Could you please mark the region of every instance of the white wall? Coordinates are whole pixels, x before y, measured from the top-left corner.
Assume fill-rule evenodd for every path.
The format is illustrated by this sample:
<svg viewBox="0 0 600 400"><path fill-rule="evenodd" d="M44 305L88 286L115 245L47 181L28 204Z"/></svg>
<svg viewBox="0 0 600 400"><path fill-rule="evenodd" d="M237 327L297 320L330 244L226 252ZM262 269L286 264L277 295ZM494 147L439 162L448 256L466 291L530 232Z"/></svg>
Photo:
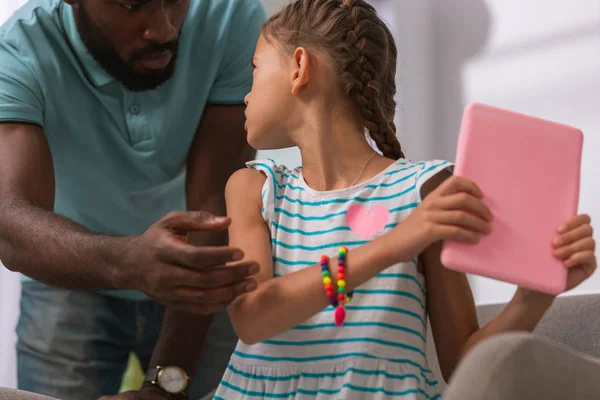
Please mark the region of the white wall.
<svg viewBox="0 0 600 400"><path fill-rule="evenodd" d="M16 339L15 329L17 321L18 315L20 296L20 284L18 275L9 271L0 263L0 387L16 387L16 371L15 367L16 361L16 353L15 349Z"/></svg>

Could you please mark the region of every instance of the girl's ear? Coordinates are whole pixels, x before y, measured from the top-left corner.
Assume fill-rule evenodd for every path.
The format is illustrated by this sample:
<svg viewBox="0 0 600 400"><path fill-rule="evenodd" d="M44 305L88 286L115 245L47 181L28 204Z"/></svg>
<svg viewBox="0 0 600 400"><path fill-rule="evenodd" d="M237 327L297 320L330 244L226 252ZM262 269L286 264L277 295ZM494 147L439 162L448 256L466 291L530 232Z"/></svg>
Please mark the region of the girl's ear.
<svg viewBox="0 0 600 400"><path fill-rule="evenodd" d="M311 62L311 57L308 51L304 47L299 47L294 51L293 58L292 88L292 95L297 96L304 87L310 82L312 74L311 68L312 68Z"/></svg>

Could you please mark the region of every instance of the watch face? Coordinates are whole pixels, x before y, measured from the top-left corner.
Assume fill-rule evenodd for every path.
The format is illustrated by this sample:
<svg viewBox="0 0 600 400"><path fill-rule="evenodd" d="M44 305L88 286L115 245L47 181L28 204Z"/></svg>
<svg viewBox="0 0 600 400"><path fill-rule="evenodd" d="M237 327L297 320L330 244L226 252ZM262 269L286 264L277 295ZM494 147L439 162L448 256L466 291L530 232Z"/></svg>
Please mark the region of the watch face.
<svg viewBox="0 0 600 400"><path fill-rule="evenodd" d="M161 370L158 376L158 383L162 389L169 393L176 394L183 392L186 388L187 384L187 377L184 371L177 367L172 366L168 366Z"/></svg>

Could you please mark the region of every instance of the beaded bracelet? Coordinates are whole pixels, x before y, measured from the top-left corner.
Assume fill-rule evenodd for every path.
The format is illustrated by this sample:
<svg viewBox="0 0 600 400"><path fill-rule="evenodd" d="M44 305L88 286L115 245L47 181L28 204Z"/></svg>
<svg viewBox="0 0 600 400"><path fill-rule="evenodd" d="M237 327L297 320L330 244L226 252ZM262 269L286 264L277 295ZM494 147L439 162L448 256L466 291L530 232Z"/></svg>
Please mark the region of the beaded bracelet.
<svg viewBox="0 0 600 400"><path fill-rule="evenodd" d="M350 302L353 296L353 292L346 293L346 283L345 279L346 271L346 257L349 250L344 246L339 249L338 254L337 292L337 296L336 296L329 270L329 264L330 258L326 255L321 255L321 263L320 263L322 271L324 288L332 306L335 308L335 321L337 326L341 326L345 319L345 310L344 306Z"/></svg>
<svg viewBox="0 0 600 400"><path fill-rule="evenodd" d="M338 252L338 266L337 283L338 299L338 303L337 307L335 311L335 322L337 326L341 326L344 322L346 313L344 306L350 302L354 292L346 293L346 283L345 279L346 267L346 258L348 251L347 247L341 246Z"/></svg>
<svg viewBox="0 0 600 400"><path fill-rule="evenodd" d="M338 280L344 280L344 289L339 290L339 283L338 286L338 293L344 293L345 289L345 272L346 266L345 264L348 251L347 247L341 246L338 252ZM346 294L345 299L347 305L352 299L354 293L353 291ZM340 276L341 273L341 278Z"/></svg>
<svg viewBox="0 0 600 400"><path fill-rule="evenodd" d="M334 308L337 307L337 300L335 294L333 290L333 286L329 270L329 257L326 255L321 255L321 267L322 271L324 288L327 295L329 299L331 304Z"/></svg>

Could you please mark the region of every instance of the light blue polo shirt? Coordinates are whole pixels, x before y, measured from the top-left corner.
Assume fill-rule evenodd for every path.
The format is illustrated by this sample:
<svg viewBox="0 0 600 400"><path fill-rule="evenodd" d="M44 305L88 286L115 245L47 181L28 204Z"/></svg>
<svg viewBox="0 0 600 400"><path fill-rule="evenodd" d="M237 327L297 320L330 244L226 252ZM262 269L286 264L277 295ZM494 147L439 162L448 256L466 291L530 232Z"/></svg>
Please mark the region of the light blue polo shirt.
<svg viewBox="0 0 600 400"><path fill-rule="evenodd" d="M21 121L40 125L44 130L52 153L56 185L55 198L55 211L93 231L113 235L133 235L142 233L147 227L170 211L186 209L185 190L185 169L188 152L206 104L243 104L244 96L250 91L252 81L251 60L266 12L259 0L190 0L190 8L182 29L175 74L168 82L155 90L137 93L129 91L102 69L88 52L77 31L71 7L61 0L30 0L0 28L0 121ZM130 298L146 298L139 292L120 292L119 296Z"/></svg>

